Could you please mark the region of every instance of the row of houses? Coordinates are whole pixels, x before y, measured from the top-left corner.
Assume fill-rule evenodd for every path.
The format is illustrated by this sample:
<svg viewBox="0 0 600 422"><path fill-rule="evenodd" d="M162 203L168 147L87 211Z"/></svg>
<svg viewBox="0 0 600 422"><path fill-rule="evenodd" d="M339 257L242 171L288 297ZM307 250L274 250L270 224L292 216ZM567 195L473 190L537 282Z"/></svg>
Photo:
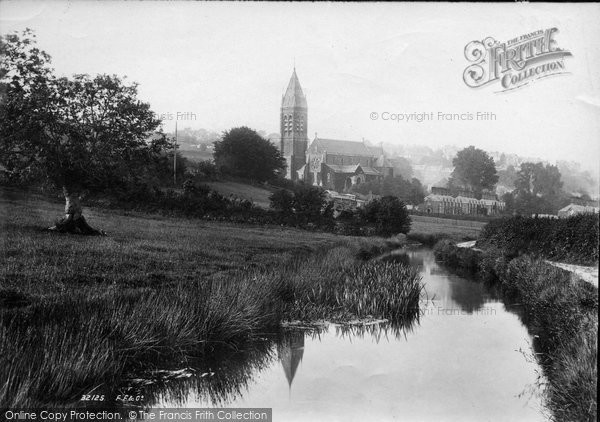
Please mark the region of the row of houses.
<svg viewBox="0 0 600 422"><path fill-rule="evenodd" d="M495 194L491 193L484 193L481 199L476 199L471 192L463 191L459 192L457 196L452 195L449 190L444 188L432 187L432 193L425 197L424 203L419 207L420 211L430 214L461 215L469 215L480 216L485 215L489 216L502 214L506 207L505 202L498 200Z"/></svg>

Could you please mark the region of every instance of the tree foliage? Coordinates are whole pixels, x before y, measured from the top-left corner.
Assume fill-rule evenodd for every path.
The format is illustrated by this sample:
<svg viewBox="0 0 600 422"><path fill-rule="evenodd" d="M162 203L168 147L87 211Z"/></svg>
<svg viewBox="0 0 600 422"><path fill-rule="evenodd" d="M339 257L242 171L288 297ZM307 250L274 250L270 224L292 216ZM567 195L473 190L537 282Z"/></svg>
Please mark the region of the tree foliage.
<svg viewBox="0 0 600 422"><path fill-rule="evenodd" d="M518 213L527 215L540 213L555 214L565 202L565 195L562 189L561 173L557 167L552 165L545 165L541 162L535 163L527 162L522 164L515 180L515 190L511 193L512 198L507 198L512 203L513 209Z"/></svg>
<svg viewBox="0 0 600 422"><path fill-rule="evenodd" d="M376 180L352 186L352 191L365 195L371 193L380 196L393 196L406 203L417 205L424 201L425 194L425 190L420 181L415 178L409 180L399 176L392 177L388 176L381 180Z"/></svg>
<svg viewBox="0 0 600 422"><path fill-rule="evenodd" d="M473 146L471 146L458 152L456 156L453 160L454 169L449 182L450 188L461 188L469 190L476 194L479 199L483 190L494 190L495 186L498 181L498 177L494 161L486 152Z"/></svg>
<svg viewBox="0 0 600 422"><path fill-rule="evenodd" d="M373 226L376 234L384 236L389 236L401 233L409 233L411 222L408 212L404 203L397 198L392 196L385 196L379 199L375 199L370 201L359 211L361 219L365 224Z"/></svg>
<svg viewBox="0 0 600 422"><path fill-rule="evenodd" d="M247 127L238 127L224 132L222 140L214 142L214 162L221 173L260 182L271 180L285 168L285 160L277 147L267 140L263 138L255 131Z"/></svg>
<svg viewBox="0 0 600 422"><path fill-rule="evenodd" d="M270 196L271 208L276 211L289 222L303 225L309 223L320 226L328 226L333 224L333 211L332 204L328 203L325 191L318 187L297 183L291 190L285 189L281 189L275 192Z"/></svg>
<svg viewBox="0 0 600 422"><path fill-rule="evenodd" d="M50 56L36 47L35 36L32 31L27 30L20 34L12 34L1 38L0 45L1 53L5 58L0 67L0 84L3 98L0 107L0 135L3 141L0 150L0 160L13 177L43 177L56 186L66 188L70 191L100 190L131 176L135 169L159 155L169 145L164 135L152 136L160 125L149 105L137 99L137 84L127 85L116 76L100 75L93 77L86 75L76 75L71 78L55 76L50 66Z"/></svg>

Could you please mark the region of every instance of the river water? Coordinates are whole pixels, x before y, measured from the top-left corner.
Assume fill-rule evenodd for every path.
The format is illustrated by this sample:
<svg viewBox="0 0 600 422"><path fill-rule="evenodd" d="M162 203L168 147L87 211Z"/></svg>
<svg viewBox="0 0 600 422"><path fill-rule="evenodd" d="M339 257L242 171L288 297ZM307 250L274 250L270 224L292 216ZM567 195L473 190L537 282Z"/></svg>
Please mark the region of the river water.
<svg viewBox="0 0 600 422"><path fill-rule="evenodd" d="M398 328L383 323L352 329L331 325L320 333L296 331L265 340L257 349L221 362L217 361L203 373L182 382L178 382L158 392L156 407L244 407L273 408L273 421L529 421L548 420L543 407L540 386L542 370L533 357L532 340L518 314L518 308L506 306L495 292L484 285L453 274L436 263L431 249L407 251L398 257L419 268L425 287L426 298L422 300L419 320L410 327Z"/></svg>

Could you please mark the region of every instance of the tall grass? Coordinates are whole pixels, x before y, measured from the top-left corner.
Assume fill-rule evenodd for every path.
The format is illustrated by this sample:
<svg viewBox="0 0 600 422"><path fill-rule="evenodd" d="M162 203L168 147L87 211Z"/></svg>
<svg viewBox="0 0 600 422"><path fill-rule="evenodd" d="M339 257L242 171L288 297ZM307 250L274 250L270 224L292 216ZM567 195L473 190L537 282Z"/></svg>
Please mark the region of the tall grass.
<svg viewBox="0 0 600 422"><path fill-rule="evenodd" d="M200 226L183 220L120 216L108 213L92 214L99 226L115 233L112 237L90 239L68 236L51 236L30 227L43 225L49 215L60 214L60 205L43 203L31 213L9 212L4 220L3 251L7 264L0 272L0 402L2 407L69 406L89 391L115 398L114 390L126 379L151 368L209 361L216 356L249 347L266 333L277 331L282 321L326 319L340 321L370 316L394 320L409 319L418 314L418 297L421 285L416 273L399 264L368 261L391 244L383 241L369 241L294 231L269 230L210 223ZM31 211L31 205L15 202L8 210Z"/></svg>

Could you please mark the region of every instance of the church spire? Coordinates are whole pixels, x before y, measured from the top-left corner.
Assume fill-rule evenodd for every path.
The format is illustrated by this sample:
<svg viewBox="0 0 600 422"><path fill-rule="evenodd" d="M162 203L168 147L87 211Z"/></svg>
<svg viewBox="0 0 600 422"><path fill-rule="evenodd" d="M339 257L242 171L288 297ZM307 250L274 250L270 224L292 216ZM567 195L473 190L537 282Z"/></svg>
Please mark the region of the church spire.
<svg viewBox="0 0 600 422"><path fill-rule="evenodd" d="M303 92L299 81L296 72L295 65L286 91L283 98L282 103L282 107L292 107L307 108L306 98Z"/></svg>

